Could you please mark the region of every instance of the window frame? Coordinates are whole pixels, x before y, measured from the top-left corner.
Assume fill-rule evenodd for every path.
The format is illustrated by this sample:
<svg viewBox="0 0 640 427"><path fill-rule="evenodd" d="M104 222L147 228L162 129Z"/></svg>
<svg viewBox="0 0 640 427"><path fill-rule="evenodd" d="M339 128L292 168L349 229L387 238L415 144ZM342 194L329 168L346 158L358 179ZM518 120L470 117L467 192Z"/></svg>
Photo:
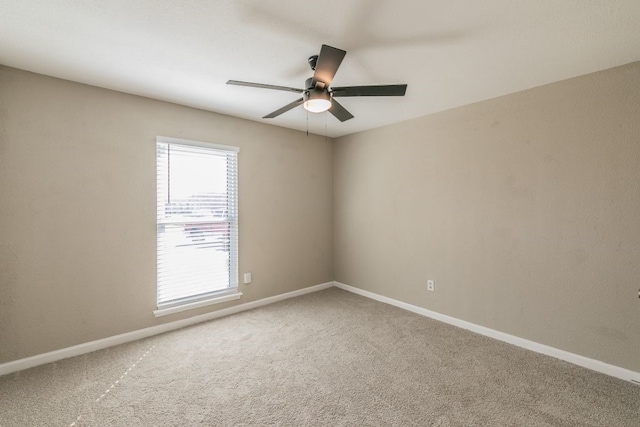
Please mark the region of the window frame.
<svg viewBox="0 0 640 427"><path fill-rule="evenodd" d="M206 142L182 139L162 136L156 136L156 167L158 171L159 163L158 152L162 144L169 146L174 145L190 147L195 147L222 152L233 155L233 162L232 167L235 172L233 181L236 185L232 188L231 203L227 192L227 203L226 208L229 216L223 222L229 223L229 287L209 292L179 298L172 301L159 302L160 280L160 261L161 249L160 245L161 229L168 225L184 225L188 223L199 222L210 225L211 221L199 221L195 219L177 220L162 218L160 212L160 179L156 175L156 308L153 313L156 317L238 299L243 295L238 289L239 284L238 261L238 246L239 242L238 231L238 159L239 147ZM229 168L229 162L227 158L227 168Z"/></svg>

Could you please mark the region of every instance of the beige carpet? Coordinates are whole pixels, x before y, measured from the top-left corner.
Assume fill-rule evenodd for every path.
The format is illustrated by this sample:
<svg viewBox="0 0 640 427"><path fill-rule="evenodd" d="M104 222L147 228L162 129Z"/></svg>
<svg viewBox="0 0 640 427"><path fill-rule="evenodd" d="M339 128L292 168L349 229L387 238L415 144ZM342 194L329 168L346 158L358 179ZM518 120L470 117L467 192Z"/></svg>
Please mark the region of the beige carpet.
<svg viewBox="0 0 640 427"><path fill-rule="evenodd" d="M335 288L121 346L0 377L0 426L462 426L640 426L640 387L401 310Z"/></svg>

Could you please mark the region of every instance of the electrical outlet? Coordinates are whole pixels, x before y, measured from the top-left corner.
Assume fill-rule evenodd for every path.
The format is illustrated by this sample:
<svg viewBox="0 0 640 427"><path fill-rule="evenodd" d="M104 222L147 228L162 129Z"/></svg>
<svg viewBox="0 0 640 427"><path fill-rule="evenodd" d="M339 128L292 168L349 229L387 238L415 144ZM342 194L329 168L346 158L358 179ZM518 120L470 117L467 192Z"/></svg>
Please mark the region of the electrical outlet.
<svg viewBox="0 0 640 427"><path fill-rule="evenodd" d="M244 284L250 284L252 281L252 276L250 272L246 273L244 273Z"/></svg>
<svg viewBox="0 0 640 427"><path fill-rule="evenodd" d="M435 281L433 280L427 280L427 290L430 291L435 291Z"/></svg>

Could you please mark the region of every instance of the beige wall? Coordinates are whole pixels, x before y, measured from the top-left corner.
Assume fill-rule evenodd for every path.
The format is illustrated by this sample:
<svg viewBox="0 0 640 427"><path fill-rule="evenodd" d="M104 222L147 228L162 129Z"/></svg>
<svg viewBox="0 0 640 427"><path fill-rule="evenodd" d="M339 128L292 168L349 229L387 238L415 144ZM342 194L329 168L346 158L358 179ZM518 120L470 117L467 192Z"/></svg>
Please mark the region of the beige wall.
<svg viewBox="0 0 640 427"><path fill-rule="evenodd" d="M0 66L0 363L211 311L324 282L332 279L475 323L640 372L640 299L640 121L640 63L633 64L339 139L335 142L293 131L6 68ZM156 134L240 146L240 272L253 271L254 284L241 286L242 300L156 319L151 313L155 306L155 139ZM436 293L425 291L427 278L436 279Z"/></svg>
<svg viewBox="0 0 640 427"><path fill-rule="evenodd" d="M337 139L334 148L334 280L484 326L640 372L640 140L640 62L624 66L382 128ZM426 292L426 279L436 279L436 292Z"/></svg>
<svg viewBox="0 0 640 427"><path fill-rule="evenodd" d="M332 141L298 132L6 68L0 66L0 363L211 311L332 280ZM253 284L239 286L244 295L241 300L155 319L152 312L155 308L156 277L155 208L155 136L160 135L240 146L240 272L252 271Z"/></svg>

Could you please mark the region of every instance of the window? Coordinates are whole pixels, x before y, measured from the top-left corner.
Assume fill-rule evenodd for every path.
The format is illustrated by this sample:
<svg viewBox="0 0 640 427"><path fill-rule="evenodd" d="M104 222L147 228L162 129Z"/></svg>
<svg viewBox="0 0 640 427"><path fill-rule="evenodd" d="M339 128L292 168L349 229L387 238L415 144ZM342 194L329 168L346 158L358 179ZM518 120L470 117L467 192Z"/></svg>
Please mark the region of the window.
<svg viewBox="0 0 640 427"><path fill-rule="evenodd" d="M156 316L238 298L242 295L237 292L238 238L238 207L237 158L238 148L163 137L158 137L156 142L157 152L157 305Z"/></svg>

